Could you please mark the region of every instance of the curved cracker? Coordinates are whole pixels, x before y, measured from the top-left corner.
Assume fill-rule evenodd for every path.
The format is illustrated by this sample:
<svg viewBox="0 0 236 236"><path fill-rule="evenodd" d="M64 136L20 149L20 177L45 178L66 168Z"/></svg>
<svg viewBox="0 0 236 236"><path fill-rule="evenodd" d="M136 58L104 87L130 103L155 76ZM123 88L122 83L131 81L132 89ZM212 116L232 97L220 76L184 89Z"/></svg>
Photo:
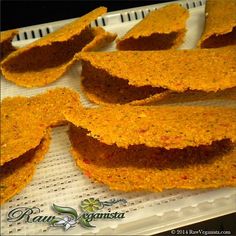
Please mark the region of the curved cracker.
<svg viewBox="0 0 236 236"><path fill-rule="evenodd" d="M105 42L109 42L113 40L115 35L104 32L104 30L94 30L89 27L90 23L98 17L106 12L106 7L100 7L70 23L58 30L32 43L25 47L19 49L13 53L2 62L2 72L5 78L21 86L28 87L37 87L46 85L56 80L64 74L76 60L75 54L84 49L86 50L86 45L90 43L90 46L87 46L87 50L97 49L98 47L103 46Z"/></svg>
<svg viewBox="0 0 236 236"><path fill-rule="evenodd" d="M215 92L192 91L187 91L183 93L179 93L168 91L170 93L166 93L165 96L164 96L159 99L153 99L148 102L148 105L163 105L180 103L193 102L199 101L218 100L236 100L236 87L232 87L234 88L226 89L221 91Z"/></svg>
<svg viewBox="0 0 236 236"><path fill-rule="evenodd" d="M115 144L119 147L127 148L131 145L145 145L148 147L161 147L167 149L177 148L181 149L189 146L210 145L213 141L217 141L229 138L232 142L236 142L236 109L231 108L199 106L140 106L118 105L100 107L95 109L81 109L77 111L74 109L68 109L65 113L65 118L73 124L88 130L91 136L106 144L110 145Z"/></svg>
<svg viewBox="0 0 236 236"><path fill-rule="evenodd" d="M189 12L178 4L171 4L158 9L153 11L149 13L146 17L127 32L122 38L117 40L117 48L120 50L157 50L175 48L179 46L183 41L185 35L186 29L186 21L189 16Z"/></svg>
<svg viewBox="0 0 236 236"><path fill-rule="evenodd" d="M207 0L206 3L206 8L205 12L206 17L205 22L205 27L202 35L198 43L198 47L205 48L212 48L221 47L229 45L236 45L236 0Z"/></svg>
<svg viewBox="0 0 236 236"><path fill-rule="evenodd" d="M82 83L84 91L95 101L107 103L125 103L148 98L159 92L160 88L169 90L172 92L184 92L190 90L194 90L208 92L215 92L234 87L236 86L236 46L214 49L174 50L152 51L127 51L105 52L83 52L78 54L77 57L82 60L83 69L82 71L83 81ZM133 87L138 91L132 93ZM137 96L139 91L141 95ZM144 92L139 89L144 89Z"/></svg>
<svg viewBox="0 0 236 236"><path fill-rule="evenodd" d="M70 108L78 109L80 105L79 95L74 91L67 88L57 88L35 96L33 97L21 97L5 98L1 104L1 165L24 154L25 152L38 146L48 127L64 124L66 122L63 115L63 111Z"/></svg>
<svg viewBox="0 0 236 236"><path fill-rule="evenodd" d="M72 154L77 164L85 174L92 179L104 184L113 190L126 191L162 191L166 189L195 189L216 188L230 186L236 186L236 151L228 140L224 140L219 142L214 142L211 146L190 147L180 150L178 149L166 150L155 148L151 148L141 145L133 146L128 149L119 148L115 145L108 145L100 142L88 136L86 131L82 129L74 127L70 127L69 133L72 146Z"/></svg>
<svg viewBox="0 0 236 236"><path fill-rule="evenodd" d="M48 130L38 146L28 151L18 158L7 163L0 167L0 178L1 186L0 184L1 189L0 194L0 205L7 201L15 195L22 191L25 187L32 179L36 169L38 163L43 159L49 148L50 140L50 130Z"/></svg>
<svg viewBox="0 0 236 236"><path fill-rule="evenodd" d="M1 32L0 35L0 40L1 56L0 54L1 61L7 56L11 53L16 50L12 45L12 41L15 36L18 32L18 30L14 29L13 30L9 30Z"/></svg>
<svg viewBox="0 0 236 236"><path fill-rule="evenodd" d="M86 52L91 51L95 51L102 48L108 44L114 41L117 36L117 34L110 33L105 31L103 28L99 27L94 27L96 28L91 28L92 34L94 35L94 39L84 47L81 51Z"/></svg>

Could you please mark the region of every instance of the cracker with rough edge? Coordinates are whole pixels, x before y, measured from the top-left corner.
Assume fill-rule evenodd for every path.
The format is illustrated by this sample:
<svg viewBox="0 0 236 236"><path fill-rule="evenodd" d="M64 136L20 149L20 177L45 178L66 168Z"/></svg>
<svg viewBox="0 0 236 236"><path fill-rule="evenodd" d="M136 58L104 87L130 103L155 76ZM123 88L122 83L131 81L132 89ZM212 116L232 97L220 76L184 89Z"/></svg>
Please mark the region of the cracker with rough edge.
<svg viewBox="0 0 236 236"><path fill-rule="evenodd" d="M20 86L27 87L37 87L44 86L60 78L76 61L75 54L84 49L91 50L96 49L108 42L114 40L115 35L108 33L101 29L100 30L89 27L90 23L98 17L106 12L106 7L100 7L74 21L34 42L14 52L5 59L2 63L2 72L5 78L15 83Z"/></svg>
<svg viewBox="0 0 236 236"><path fill-rule="evenodd" d="M82 61L82 89L87 97L93 102L100 104L104 104L108 103L113 104L117 103L122 104L128 103L136 105L141 105L160 100L164 98L171 93L182 93L188 91L211 93L212 95L206 97L214 99L214 92L216 98L220 96L217 92L221 93L223 90L236 87L236 46L213 49L171 50L153 51L127 51L105 52L82 52L77 55L78 59Z"/></svg>
<svg viewBox="0 0 236 236"><path fill-rule="evenodd" d="M148 147L155 147L164 148L169 150L175 148L182 149L189 146L195 147L201 145L210 145L215 141L220 141L229 138L232 142L236 142L236 109L232 108L199 106L142 106L120 105L113 105L111 106L105 106L93 109L81 109L76 111L75 109L68 109L65 113L66 120L79 127L81 127L89 131L89 135L106 144L111 145L115 144L119 147L127 148L132 145L144 145Z"/></svg>
<svg viewBox="0 0 236 236"><path fill-rule="evenodd" d="M15 30L10 30L4 31L0 33L0 44L1 52L0 59L1 61L7 56L11 53L16 50L14 46L13 48L12 42L13 38L17 35L18 31L19 30L13 29Z"/></svg>
<svg viewBox="0 0 236 236"><path fill-rule="evenodd" d="M33 97L12 97L4 99L1 104L1 165L14 159L19 157L29 150L34 148L39 145L40 142L45 134L47 128L53 126L61 125L66 123L65 119L63 115L63 111L70 108L78 109L80 106L79 94L76 92L67 88L57 88L48 91L42 94L37 95Z"/></svg>
<svg viewBox="0 0 236 236"><path fill-rule="evenodd" d="M81 51L85 52L88 51L93 51L100 50L104 47L108 45L110 43L114 41L117 36L117 34L108 32L106 32L103 28L99 27L94 27L96 28L91 28L91 31L94 37L94 39L85 46Z"/></svg>
<svg viewBox="0 0 236 236"><path fill-rule="evenodd" d="M0 205L7 201L15 195L22 191L26 186L32 179L36 169L38 162L42 161L47 152L49 148L50 140L50 130L47 130L46 134L41 141L38 146L28 151L21 156L16 159L9 162L0 167L0 180L1 184L0 199Z"/></svg>
<svg viewBox="0 0 236 236"><path fill-rule="evenodd" d="M122 80L115 77L111 76L105 71L101 69L92 68L88 63L82 63L82 74L81 81L82 79L82 84L81 88L83 92L90 101L99 104L104 104L108 103L115 104L115 103L122 104L129 103L135 105L139 105L144 104L150 100L157 100L157 97L161 98L170 92L161 88L155 88L151 86L146 86L138 87L128 84L128 81Z"/></svg>
<svg viewBox="0 0 236 236"><path fill-rule="evenodd" d="M158 50L165 49L176 48L183 42L186 30L186 21L189 16L189 11L177 4L170 4L172 5L165 6L159 9L153 11L149 13L146 17L127 32L124 36L117 40L117 49L122 50Z"/></svg>
<svg viewBox="0 0 236 236"><path fill-rule="evenodd" d="M197 147L187 147L183 149L173 149L169 150L157 148L152 148L142 145L131 146L127 149L119 148L115 145L108 145L99 141L95 138L88 136L87 130L71 126L69 132L70 139L72 144L72 154L78 166L86 176L98 182L105 184L112 190L126 191L147 191L156 192L168 189L204 189L236 186L236 147L228 140L217 141L208 146L201 145Z"/></svg>
<svg viewBox="0 0 236 236"><path fill-rule="evenodd" d="M205 26L201 37L198 43L198 47L205 48L214 48L226 46L231 45L236 45L236 0L207 0L205 10Z"/></svg>
<svg viewBox="0 0 236 236"><path fill-rule="evenodd" d="M187 91L183 93L180 93L168 91L168 93L161 93L166 96L161 97L158 99L154 97L148 101L148 105L156 105L177 104L190 102L203 101L208 101L217 100L226 101L224 100L230 101L231 99L231 102L236 100L236 87L234 87L234 88L222 90L215 93L216 92L212 92L194 91ZM136 105L133 101L130 105Z"/></svg>

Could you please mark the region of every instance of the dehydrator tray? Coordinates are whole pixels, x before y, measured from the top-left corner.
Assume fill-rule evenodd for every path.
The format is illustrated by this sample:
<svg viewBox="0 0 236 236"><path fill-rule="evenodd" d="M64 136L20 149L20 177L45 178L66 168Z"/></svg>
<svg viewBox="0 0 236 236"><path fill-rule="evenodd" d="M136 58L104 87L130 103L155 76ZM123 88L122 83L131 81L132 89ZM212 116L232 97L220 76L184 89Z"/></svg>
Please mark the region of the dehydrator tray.
<svg viewBox="0 0 236 236"><path fill-rule="evenodd" d="M210 190L169 190L158 193L138 192L127 193L109 190L106 186L93 182L78 169L70 153L70 143L67 136L67 125L53 129L52 138L50 149L45 158L38 166L37 170L32 182L21 192L1 207L1 235L66 235L89 235L93 234L102 235L122 234L126 235L149 234L157 233L231 213L236 212L236 188L225 188ZM53 204L60 206L74 208L80 215L82 202L89 198L97 199L105 205L99 212L104 213L112 213L116 212L123 213L123 219L95 219L90 222L94 227L83 228L81 224L72 225L65 231L65 221L63 227L52 227L48 222L25 222L26 218L13 222L8 222L9 214L16 208L21 209L21 213L29 209L34 209L38 208L32 216L58 216L63 217L52 209ZM1 77L1 98L18 95L31 96L55 87L69 87L78 91L81 95L81 103L87 107L94 107L80 91L80 64L78 63L59 80L45 87L29 89L19 87ZM93 22L91 26L98 25L109 31L116 32L119 36L123 34L144 17L150 11L165 4L157 4L148 6L123 10L109 13ZM201 0L178 1L190 11L190 17L187 23L187 33L185 41L181 47L186 49L194 47L202 32L204 23L204 9L205 1ZM68 20L21 28L19 33L12 43L19 48L57 29L73 19ZM234 102L213 101L192 102L187 104L218 105L236 106ZM103 50L114 50L115 43Z"/></svg>

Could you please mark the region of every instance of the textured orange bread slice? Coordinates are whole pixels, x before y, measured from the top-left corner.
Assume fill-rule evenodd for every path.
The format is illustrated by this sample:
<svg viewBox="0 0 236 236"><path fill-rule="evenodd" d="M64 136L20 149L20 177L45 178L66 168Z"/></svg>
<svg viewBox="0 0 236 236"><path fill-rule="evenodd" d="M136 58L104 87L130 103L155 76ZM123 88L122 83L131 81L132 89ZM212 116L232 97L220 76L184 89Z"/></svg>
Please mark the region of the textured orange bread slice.
<svg viewBox="0 0 236 236"><path fill-rule="evenodd" d="M229 138L232 142L236 142L236 109L232 108L197 106L141 106L119 105L113 105L111 106L105 106L94 109L82 109L78 110L72 109L65 110L65 118L73 124L89 131L89 135L106 144L111 145L115 144L119 147L127 148L132 145L144 145L148 147L156 147L168 149L176 148L181 149L190 146L209 145L214 141L218 141Z"/></svg>
<svg viewBox="0 0 236 236"><path fill-rule="evenodd" d="M92 179L108 186L113 190L128 191L161 191L167 189L192 189L215 188L230 186L236 186L236 150L233 145L229 140L216 141L209 145L201 145L197 147L187 147L183 149L173 149L169 150L158 148L153 148L142 145L137 145L131 146L127 149L119 148L115 145L109 145L101 142L95 138L92 138L84 129L71 126L69 132L70 139L72 144L72 154L77 164L84 173L84 174Z"/></svg>
<svg viewBox="0 0 236 236"><path fill-rule="evenodd" d="M36 169L38 163L43 159L47 152L49 147L50 139L50 130L48 130L38 146L28 151L18 158L7 163L0 167L0 189L1 187L0 196L0 205L7 201L15 195L19 193L32 179Z"/></svg>
<svg viewBox="0 0 236 236"><path fill-rule="evenodd" d="M46 85L56 80L66 72L75 61L74 55L82 50L86 50L86 45L90 44L87 50L97 49L99 46L103 46L105 42L113 41L116 35L110 34L101 29L92 29L89 27L90 23L98 17L106 12L106 8L100 7L91 12L68 24L62 28L32 43L25 47L19 49L13 53L2 62L2 72L5 78L21 86L28 87L37 87Z"/></svg>
<svg viewBox="0 0 236 236"><path fill-rule="evenodd" d="M205 27L202 35L197 45L202 48L213 48L236 44L236 0L207 0L206 5L205 13L206 17L205 22Z"/></svg>
<svg viewBox="0 0 236 236"><path fill-rule="evenodd" d="M26 152L38 146L45 134L47 127L60 125L65 123L65 119L62 111L71 108L79 109L80 102L78 93L66 88L57 88L35 96L33 97L16 97L4 99L1 104L1 165L12 160L22 155Z"/></svg>
<svg viewBox="0 0 236 236"><path fill-rule="evenodd" d="M78 54L78 59L82 60L82 89L90 100L96 103L117 103L122 104L127 103L131 103L139 105L148 101L156 100L160 100L171 92L183 92L191 90L210 92L215 92L229 88L236 87L236 46L213 49L173 50L151 51L127 51L105 52L83 52Z"/></svg>
<svg viewBox="0 0 236 236"><path fill-rule="evenodd" d="M1 32L0 35L0 40L1 56L0 54L1 61L8 55L12 52L16 50L15 49L12 45L12 41L15 35L17 35L18 31L19 30L13 29L15 30L10 30Z"/></svg>
<svg viewBox="0 0 236 236"><path fill-rule="evenodd" d="M178 4L172 4L153 11L148 14L142 21L137 24L126 33L121 39L117 40L117 48L120 50L155 50L175 48L179 46L183 41L185 35L186 29L186 21L189 16L189 12Z"/></svg>

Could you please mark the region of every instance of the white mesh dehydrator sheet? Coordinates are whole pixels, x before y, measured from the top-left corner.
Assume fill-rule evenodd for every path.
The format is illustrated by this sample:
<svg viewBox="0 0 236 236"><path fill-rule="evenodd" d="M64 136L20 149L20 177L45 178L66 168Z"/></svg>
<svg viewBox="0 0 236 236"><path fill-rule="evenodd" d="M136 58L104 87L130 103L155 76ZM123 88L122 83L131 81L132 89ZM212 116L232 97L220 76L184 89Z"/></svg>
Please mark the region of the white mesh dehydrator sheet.
<svg viewBox="0 0 236 236"><path fill-rule="evenodd" d="M109 190L106 186L92 182L85 176L80 171L76 166L70 154L70 143L66 134L67 126L53 129L52 142L48 153L45 158L38 166L37 171L31 183L21 192L1 207L1 233L4 235L22 235L45 234L55 235L64 234L105 234L109 235L114 234L148 234L162 232L174 228L208 219L214 217L234 212L236 208L235 204L236 200L236 193L235 188L225 188L213 190L176 190L166 191L159 193L126 193ZM109 210L123 212L125 213L125 218L121 220L106 221L102 220L96 220L96 227L91 229L85 229L78 225L72 229L65 231L61 228L48 227L50 225L43 223L26 223L22 221L16 222L7 222L7 216L8 212L17 207L39 207L41 210L41 215L52 215L56 213L51 210L52 203L62 206L72 207L78 209L81 201L89 197L97 198L103 201L111 199L127 199L126 205L118 204L111 206ZM93 105L87 101L80 90L80 64L78 63L67 73L59 80L43 88L28 89L19 87L1 77L1 97L20 95L31 96L51 88L58 87L70 87L80 92L81 96L81 101L84 106L92 107ZM187 23L187 32L186 39L181 48L193 48L201 34L204 22L204 6L190 9L190 17ZM116 32L119 36L123 34L140 20L134 20L120 24L110 24L104 28L109 31ZM214 101L206 102L197 102L197 104L207 105L211 104L235 106L234 102ZM29 42L25 41L15 42L15 45L22 46ZM103 50L114 50L114 44Z"/></svg>

